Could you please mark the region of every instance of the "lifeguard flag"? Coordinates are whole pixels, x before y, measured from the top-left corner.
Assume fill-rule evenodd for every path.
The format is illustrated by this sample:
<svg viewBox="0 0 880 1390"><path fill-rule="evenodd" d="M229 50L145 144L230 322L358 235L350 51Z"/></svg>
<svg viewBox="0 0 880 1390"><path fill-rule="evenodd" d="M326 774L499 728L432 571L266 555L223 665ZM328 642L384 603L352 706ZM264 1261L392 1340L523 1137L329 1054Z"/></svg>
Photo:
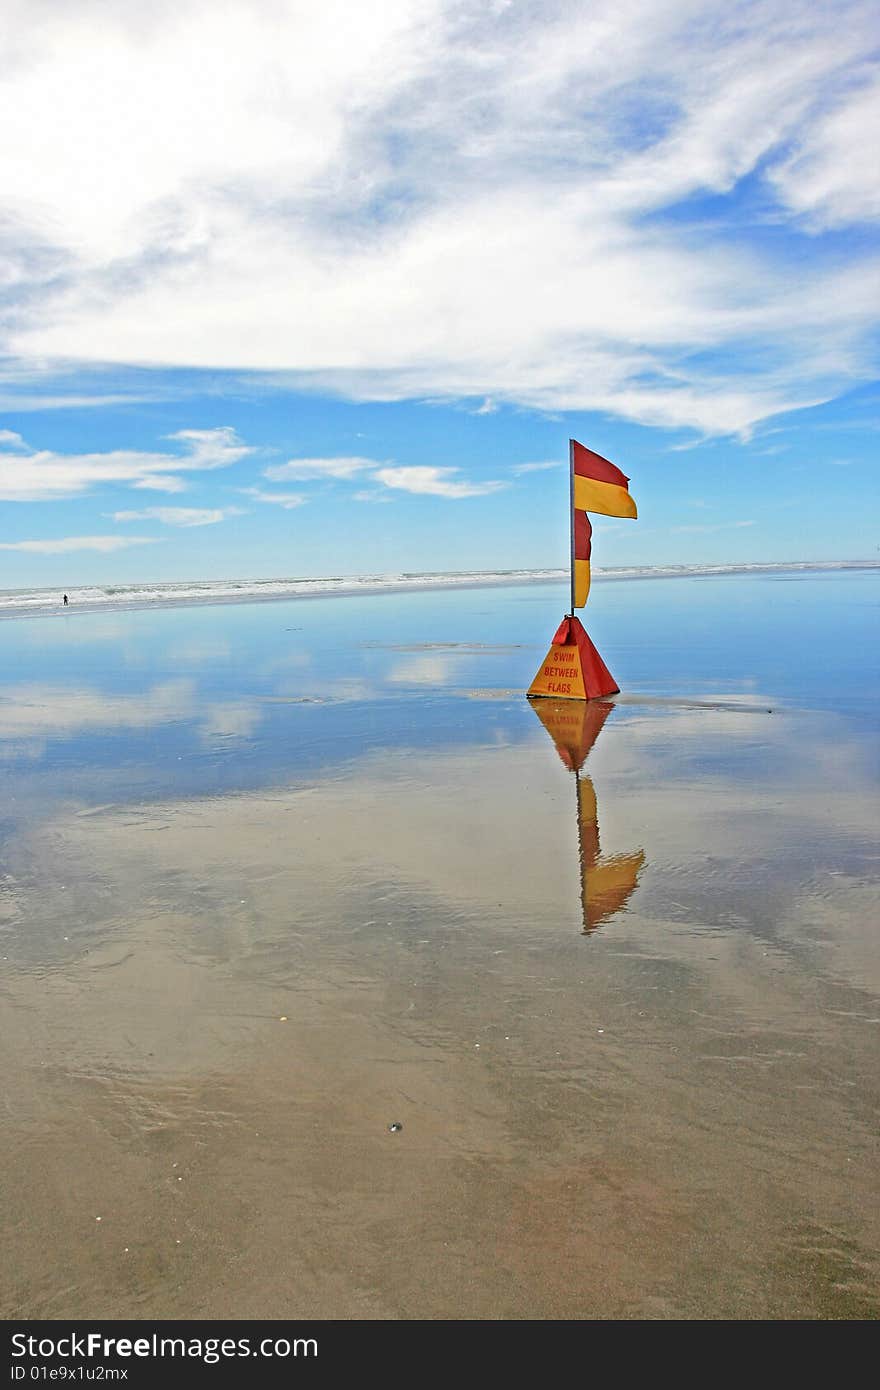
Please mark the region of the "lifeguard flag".
<svg viewBox="0 0 880 1390"><path fill-rule="evenodd" d="M573 501L575 512L590 512L610 516L635 519L637 515L636 505L628 490L629 478L611 462L576 441L572 441Z"/></svg>
<svg viewBox="0 0 880 1390"><path fill-rule="evenodd" d="M574 595L573 606L577 608L585 606L589 593L591 581L591 570L590 565L592 528L585 511L574 510Z"/></svg>
<svg viewBox="0 0 880 1390"><path fill-rule="evenodd" d="M573 609L585 606L589 594L591 579L590 561L592 528L587 515L588 511L618 517L633 518L637 516L636 504L628 492L628 477L611 462L572 439L571 448L573 522L573 574L572 599Z"/></svg>

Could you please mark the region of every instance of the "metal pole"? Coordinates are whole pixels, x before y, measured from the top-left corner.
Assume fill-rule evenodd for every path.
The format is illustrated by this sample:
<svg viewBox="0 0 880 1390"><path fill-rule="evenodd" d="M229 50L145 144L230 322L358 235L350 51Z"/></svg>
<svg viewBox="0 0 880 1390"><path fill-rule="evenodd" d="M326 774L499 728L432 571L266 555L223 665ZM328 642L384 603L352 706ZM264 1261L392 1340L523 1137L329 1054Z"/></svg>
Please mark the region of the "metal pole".
<svg viewBox="0 0 880 1390"><path fill-rule="evenodd" d="M570 538L571 610L570 616L574 616L575 604L575 534L574 511L574 440L570 438L569 443L570 487Z"/></svg>
<svg viewBox="0 0 880 1390"><path fill-rule="evenodd" d="M580 891L583 928L583 934L591 934L592 929L589 924L588 913L587 888L587 875L588 867L585 861L582 830L581 784L579 773L579 769L575 769L577 818L578 842L578 855L580 879Z"/></svg>

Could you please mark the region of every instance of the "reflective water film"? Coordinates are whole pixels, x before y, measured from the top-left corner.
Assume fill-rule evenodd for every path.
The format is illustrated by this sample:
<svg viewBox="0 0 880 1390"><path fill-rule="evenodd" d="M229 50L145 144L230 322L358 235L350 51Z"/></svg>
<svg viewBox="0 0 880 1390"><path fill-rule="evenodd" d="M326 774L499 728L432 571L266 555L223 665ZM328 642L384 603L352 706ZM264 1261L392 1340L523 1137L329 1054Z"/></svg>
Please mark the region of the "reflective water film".
<svg viewBox="0 0 880 1390"><path fill-rule="evenodd" d="M564 589L541 585L18 619L1 624L0 996L4 1107L0 1193L6 1317L875 1318L880 1251L876 1134L880 965L877 947L876 576L865 573L640 581L597 588L587 626L623 693L610 702L526 701L524 693L566 606Z"/></svg>

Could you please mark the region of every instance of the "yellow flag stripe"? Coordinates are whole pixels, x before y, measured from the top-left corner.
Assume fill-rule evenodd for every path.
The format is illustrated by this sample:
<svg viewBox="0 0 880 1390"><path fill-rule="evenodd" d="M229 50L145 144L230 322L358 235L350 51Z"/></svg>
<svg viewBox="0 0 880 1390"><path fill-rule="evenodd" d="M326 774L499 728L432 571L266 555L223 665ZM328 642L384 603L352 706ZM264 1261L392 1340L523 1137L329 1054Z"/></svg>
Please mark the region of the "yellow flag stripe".
<svg viewBox="0 0 880 1390"><path fill-rule="evenodd" d="M637 515L636 504L626 488L621 486L583 477L576 474L574 478L574 509L611 516L636 519Z"/></svg>
<svg viewBox="0 0 880 1390"><path fill-rule="evenodd" d="M574 564L574 607L579 608L585 606L589 593L591 580L590 561L575 559Z"/></svg>

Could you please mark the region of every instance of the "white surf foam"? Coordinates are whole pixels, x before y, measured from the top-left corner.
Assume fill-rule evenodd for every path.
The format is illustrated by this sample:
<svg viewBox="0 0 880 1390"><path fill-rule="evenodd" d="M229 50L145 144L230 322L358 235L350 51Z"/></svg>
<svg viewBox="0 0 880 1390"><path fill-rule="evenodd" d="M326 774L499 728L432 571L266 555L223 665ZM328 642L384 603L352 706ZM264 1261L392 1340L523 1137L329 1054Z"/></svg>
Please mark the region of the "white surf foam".
<svg viewBox="0 0 880 1390"><path fill-rule="evenodd" d="M67 589L70 602L68 612L99 611L327 597L457 588L568 582L568 570L539 569L499 571L466 571L334 577L186 581L74 587ZM842 561L728 565L634 566L593 570L593 582L714 576L880 569L880 563ZM0 618L48 615L62 611L62 593L56 588L0 590Z"/></svg>

